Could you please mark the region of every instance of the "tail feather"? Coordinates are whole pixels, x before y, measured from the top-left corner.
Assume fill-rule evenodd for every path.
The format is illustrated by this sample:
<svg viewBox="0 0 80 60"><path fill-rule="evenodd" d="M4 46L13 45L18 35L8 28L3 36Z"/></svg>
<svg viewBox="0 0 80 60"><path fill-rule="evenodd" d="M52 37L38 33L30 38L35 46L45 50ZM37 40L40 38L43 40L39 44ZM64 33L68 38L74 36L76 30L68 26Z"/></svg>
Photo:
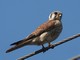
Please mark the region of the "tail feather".
<svg viewBox="0 0 80 60"><path fill-rule="evenodd" d="M29 41L20 42L17 44L15 44L17 45L11 44L14 45L14 46L7 50L6 53L10 52L17 49L30 44L31 40L27 40Z"/></svg>
<svg viewBox="0 0 80 60"><path fill-rule="evenodd" d="M15 42L9 45L12 45L10 46L15 45L20 44L20 43L24 41L25 40L22 40Z"/></svg>
<svg viewBox="0 0 80 60"><path fill-rule="evenodd" d="M7 53L17 49L23 46L14 46L10 48L5 52Z"/></svg>

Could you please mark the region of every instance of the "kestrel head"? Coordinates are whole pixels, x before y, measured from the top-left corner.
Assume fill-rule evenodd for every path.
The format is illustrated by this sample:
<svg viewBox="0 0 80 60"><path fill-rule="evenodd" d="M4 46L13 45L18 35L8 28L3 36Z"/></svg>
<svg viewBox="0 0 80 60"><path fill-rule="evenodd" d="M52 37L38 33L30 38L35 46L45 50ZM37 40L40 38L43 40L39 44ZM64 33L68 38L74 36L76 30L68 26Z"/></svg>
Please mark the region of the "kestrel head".
<svg viewBox="0 0 80 60"><path fill-rule="evenodd" d="M60 11L56 11L52 12L49 16L49 20L61 20L62 14Z"/></svg>

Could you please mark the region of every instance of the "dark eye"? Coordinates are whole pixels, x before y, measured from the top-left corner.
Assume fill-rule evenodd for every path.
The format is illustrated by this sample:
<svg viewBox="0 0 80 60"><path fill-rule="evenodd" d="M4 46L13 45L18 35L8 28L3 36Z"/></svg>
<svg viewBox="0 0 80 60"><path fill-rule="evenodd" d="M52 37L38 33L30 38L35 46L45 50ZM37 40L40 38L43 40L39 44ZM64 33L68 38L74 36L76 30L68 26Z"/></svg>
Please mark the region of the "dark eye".
<svg viewBox="0 0 80 60"><path fill-rule="evenodd" d="M58 12L54 12L55 16L57 13Z"/></svg>

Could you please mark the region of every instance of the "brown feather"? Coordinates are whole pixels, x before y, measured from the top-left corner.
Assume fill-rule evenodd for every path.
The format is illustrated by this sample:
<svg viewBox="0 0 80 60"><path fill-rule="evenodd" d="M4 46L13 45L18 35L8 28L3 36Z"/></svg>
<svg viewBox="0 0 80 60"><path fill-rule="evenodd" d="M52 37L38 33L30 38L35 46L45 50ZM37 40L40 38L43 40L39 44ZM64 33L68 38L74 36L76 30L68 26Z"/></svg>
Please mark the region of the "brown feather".
<svg viewBox="0 0 80 60"><path fill-rule="evenodd" d="M15 45L7 50L6 53L10 52L17 49L27 45L30 44L31 40L27 40L29 41L22 42L18 44Z"/></svg>
<svg viewBox="0 0 80 60"><path fill-rule="evenodd" d="M28 40L32 38L34 38L42 34L43 32L48 31L54 28L55 26L55 21L51 20L48 20L48 21L41 25L33 32L25 39Z"/></svg>
<svg viewBox="0 0 80 60"><path fill-rule="evenodd" d="M14 46L6 51L7 52L5 53L10 52L24 46L30 44L30 43L32 40L34 38L38 36L47 31L51 31L49 30L54 29L55 25L55 21L51 20L48 20L48 21L41 25L33 32L26 38L20 41L12 43L11 45L15 45Z"/></svg>

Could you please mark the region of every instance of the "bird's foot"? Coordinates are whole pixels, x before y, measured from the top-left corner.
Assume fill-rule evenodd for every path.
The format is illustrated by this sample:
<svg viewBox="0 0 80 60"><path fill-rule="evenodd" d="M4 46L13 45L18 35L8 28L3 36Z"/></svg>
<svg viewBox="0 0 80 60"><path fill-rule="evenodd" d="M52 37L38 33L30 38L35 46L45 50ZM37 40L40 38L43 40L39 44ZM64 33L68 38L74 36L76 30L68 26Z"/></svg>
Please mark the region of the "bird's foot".
<svg viewBox="0 0 80 60"><path fill-rule="evenodd" d="M42 47L43 53L46 52L46 48L44 47L43 49Z"/></svg>
<svg viewBox="0 0 80 60"><path fill-rule="evenodd" d="M46 52L46 49L43 44L42 47L43 53Z"/></svg>
<svg viewBox="0 0 80 60"><path fill-rule="evenodd" d="M53 49L54 47L54 45L53 44L49 44L48 46Z"/></svg>

